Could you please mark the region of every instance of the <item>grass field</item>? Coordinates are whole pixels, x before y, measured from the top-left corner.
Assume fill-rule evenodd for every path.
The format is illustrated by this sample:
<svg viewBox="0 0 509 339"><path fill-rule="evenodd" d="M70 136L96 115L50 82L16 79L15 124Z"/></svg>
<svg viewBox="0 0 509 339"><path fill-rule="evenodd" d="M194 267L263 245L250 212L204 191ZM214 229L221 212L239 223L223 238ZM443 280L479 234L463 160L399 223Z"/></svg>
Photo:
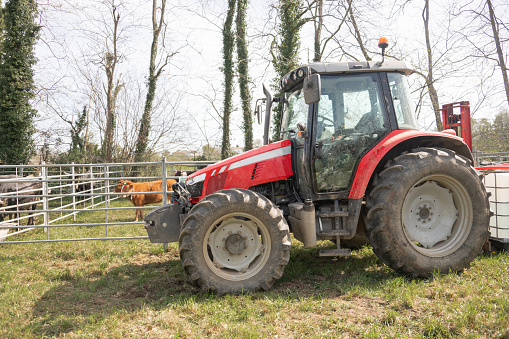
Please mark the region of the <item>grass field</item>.
<svg viewBox="0 0 509 339"><path fill-rule="evenodd" d="M283 276L270 291L237 296L220 296L199 291L191 285L180 264L177 244L171 244L165 253L161 244L152 244L147 240L105 241L0 245L0 338L76 337L81 338L199 338L203 337L252 338L464 338L509 338L509 257L508 253L486 254L473 261L472 267L461 274L437 275L428 279L415 279L396 273L382 264L368 247L355 251L349 258L319 258L318 248L305 249L297 241L292 245L291 258ZM79 227L56 229L59 237L86 237L104 234L104 227ZM110 226L110 236L146 235L141 226ZM108 214L109 221L132 221L135 211L116 211ZM98 223L104 219L104 213L88 212L79 215L80 219ZM45 238L41 229L35 234L23 234L13 241L36 237ZM118 201L116 205L127 206L126 201ZM333 246L328 241L320 246Z"/></svg>

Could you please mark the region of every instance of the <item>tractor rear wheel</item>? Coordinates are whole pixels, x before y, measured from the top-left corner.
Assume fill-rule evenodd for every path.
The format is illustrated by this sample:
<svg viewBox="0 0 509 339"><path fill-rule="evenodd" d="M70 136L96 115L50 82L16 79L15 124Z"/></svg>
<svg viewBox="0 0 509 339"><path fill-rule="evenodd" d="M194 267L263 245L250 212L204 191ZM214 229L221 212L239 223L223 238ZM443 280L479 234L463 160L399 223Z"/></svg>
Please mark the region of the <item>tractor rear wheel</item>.
<svg viewBox="0 0 509 339"><path fill-rule="evenodd" d="M255 192L242 189L228 189L211 194L198 203L189 213L183 224L179 241L180 255L183 266L193 283L203 290L209 290L221 293L240 293L270 288L276 279L280 278L289 259L291 243L289 228L281 212L270 200Z"/></svg>
<svg viewBox="0 0 509 339"><path fill-rule="evenodd" d="M374 252L383 262L393 269L415 276L428 276L436 271L446 273L450 271L460 271L469 266L470 262L480 253L483 244L487 238L490 213L488 196L479 174L472 166L469 160L447 149L431 148L420 148L397 157L386 164L385 168L375 179L367 199L367 233Z"/></svg>

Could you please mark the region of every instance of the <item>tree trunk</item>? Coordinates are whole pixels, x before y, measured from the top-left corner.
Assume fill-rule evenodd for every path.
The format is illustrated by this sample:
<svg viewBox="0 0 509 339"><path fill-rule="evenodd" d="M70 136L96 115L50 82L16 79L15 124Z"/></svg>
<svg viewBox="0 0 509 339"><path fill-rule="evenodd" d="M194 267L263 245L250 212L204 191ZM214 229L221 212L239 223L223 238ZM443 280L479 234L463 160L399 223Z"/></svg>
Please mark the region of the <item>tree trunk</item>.
<svg viewBox="0 0 509 339"><path fill-rule="evenodd" d="M441 118L441 114L437 92L434 86L433 73L433 66L431 46L429 34L429 0L425 0L425 6L422 13L425 29L425 35L427 51L428 63L428 74L425 78L428 89L428 92L432 103L436 121L437 130L442 132L443 128Z"/></svg>
<svg viewBox="0 0 509 339"><path fill-rule="evenodd" d="M503 52L501 46L498 27L493 7L491 0L487 0L487 4L489 9L490 16L490 20L493 32L493 37L495 42L500 66L502 73L507 101L509 105L509 82L506 65Z"/></svg>
<svg viewBox="0 0 509 339"><path fill-rule="evenodd" d="M150 56L149 69L148 86L144 111L141 119L139 132L136 144L135 157L135 162L142 162L144 159L145 153L147 149L153 103L155 96L157 81L166 63L164 64L156 71L156 61L158 49L158 40L162 27L164 24L164 19L166 0L161 0L161 12L159 22L157 19L157 0L153 0L152 13L152 21L153 37Z"/></svg>
<svg viewBox="0 0 509 339"><path fill-rule="evenodd" d="M368 53L368 52L364 45L355 17L352 4L352 0L348 0L348 5L349 5L348 9L350 14L350 20L354 30L354 36L357 42L366 61L370 61L372 60Z"/></svg>
<svg viewBox="0 0 509 339"><path fill-rule="evenodd" d="M35 95L34 72L33 68L37 60L34 55L34 48L39 37L39 32L37 2L33 0L11 0L5 2L1 12L4 20L1 32L3 36L0 57L0 162L7 164L27 164L35 151L35 146L33 140L35 130L34 120L38 112L31 106Z"/></svg>
<svg viewBox="0 0 509 339"><path fill-rule="evenodd" d="M238 0L237 7L236 29L237 31L237 48L238 66L239 80L240 94L242 102L243 120L244 144L244 151L252 150L253 146L253 124L251 110L251 100L249 88L248 57L248 53L246 37L246 13L248 0Z"/></svg>
<svg viewBox="0 0 509 339"><path fill-rule="evenodd" d="M323 25L323 0L318 0L316 4L316 8L314 22L314 32L315 30L314 39L314 57L313 62L317 62L321 61L322 56L321 49L321 33Z"/></svg>
<svg viewBox="0 0 509 339"><path fill-rule="evenodd" d="M112 10L111 12L113 20L113 35L112 39L113 45L113 52L107 52L105 56L104 65L107 77L107 86L106 93L107 97L106 118L106 124L105 135L103 145L103 157L105 162L111 162L113 157L114 141L114 134L116 122L116 118L115 114L117 97L124 84L121 84L119 80L115 81L115 69L118 62L117 45L118 34L117 32L120 19L120 15L117 11L117 6L112 3Z"/></svg>
<svg viewBox="0 0 509 339"><path fill-rule="evenodd" d="M234 39L234 35L232 31L232 26L236 1L234 0L228 0L228 10L223 29L223 71L225 78L224 86L225 86L222 126L223 135L222 135L221 158L226 160L230 155L230 117L232 109L233 78L233 59Z"/></svg>
<svg viewBox="0 0 509 339"><path fill-rule="evenodd" d="M275 83L274 87L276 90L275 96L280 96L279 83L280 79L291 70L297 67L299 63L298 58L298 54L300 47L300 30L305 22L302 18L302 0L280 0L278 12L279 26L276 34L282 39L278 45L275 39L271 47L272 61L276 74ZM279 132L281 127L282 111L282 104L280 103L273 107L273 140L279 140Z"/></svg>

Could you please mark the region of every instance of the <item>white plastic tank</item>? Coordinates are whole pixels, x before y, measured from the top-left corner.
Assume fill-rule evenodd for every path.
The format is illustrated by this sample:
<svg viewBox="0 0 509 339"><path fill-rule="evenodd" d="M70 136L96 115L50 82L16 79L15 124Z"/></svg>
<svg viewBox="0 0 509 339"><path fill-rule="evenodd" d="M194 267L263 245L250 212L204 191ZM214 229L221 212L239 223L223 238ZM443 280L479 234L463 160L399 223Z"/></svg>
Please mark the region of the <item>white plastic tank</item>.
<svg viewBox="0 0 509 339"><path fill-rule="evenodd" d="M491 209L494 213L490 220L490 234L492 238L495 238L503 242L509 242L509 164L502 165L489 166L478 168L480 170L485 174L484 181L487 192L492 193L489 199Z"/></svg>

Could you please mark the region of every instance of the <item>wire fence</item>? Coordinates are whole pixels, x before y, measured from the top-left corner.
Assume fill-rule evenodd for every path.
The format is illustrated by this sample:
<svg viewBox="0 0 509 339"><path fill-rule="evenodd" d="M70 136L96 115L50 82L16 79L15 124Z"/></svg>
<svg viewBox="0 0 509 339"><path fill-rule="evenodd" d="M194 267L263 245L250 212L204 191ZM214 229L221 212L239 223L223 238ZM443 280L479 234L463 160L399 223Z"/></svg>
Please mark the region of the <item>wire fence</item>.
<svg viewBox="0 0 509 339"><path fill-rule="evenodd" d="M193 170L215 163L211 161L168 162L163 157L160 162L92 164L50 164L15 166L0 165L0 242L4 244L70 241L130 239L149 239L141 226L144 220L134 221L135 209L152 210L156 206L132 206L129 200L122 199L126 193L114 191L119 180L131 180L135 182L143 182L161 180L161 191L136 192L140 194L161 194L162 205L168 203L167 182L171 179L180 179L174 175L177 170ZM508 202L501 201L500 196L509 194L509 183L504 182L508 176L507 172L494 175L495 182L486 181L487 190L494 190L491 199L492 208L495 212L491 227L495 232L492 236L498 238L509 238L509 219ZM487 153L475 152L476 164L509 162L509 153Z"/></svg>
<svg viewBox="0 0 509 339"><path fill-rule="evenodd" d="M170 179L180 179L174 175L177 170L193 170L215 163L211 161L167 162L164 156L160 162L93 164L49 164L16 166L0 165L0 240L3 244L72 241L133 239L147 239L145 231L138 225L143 224L143 220L133 221L134 209L151 210L155 206L132 206L127 199L120 199L126 196L126 192L114 192L119 180L130 180L134 182L161 181L160 191L138 192L136 194L161 194L162 205L168 203L168 193L167 185Z"/></svg>
<svg viewBox="0 0 509 339"><path fill-rule="evenodd" d="M508 163L509 161L509 152L486 153L482 152L475 151L472 153L474 157L474 163L478 166L492 164L497 164Z"/></svg>

